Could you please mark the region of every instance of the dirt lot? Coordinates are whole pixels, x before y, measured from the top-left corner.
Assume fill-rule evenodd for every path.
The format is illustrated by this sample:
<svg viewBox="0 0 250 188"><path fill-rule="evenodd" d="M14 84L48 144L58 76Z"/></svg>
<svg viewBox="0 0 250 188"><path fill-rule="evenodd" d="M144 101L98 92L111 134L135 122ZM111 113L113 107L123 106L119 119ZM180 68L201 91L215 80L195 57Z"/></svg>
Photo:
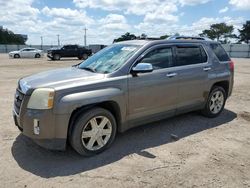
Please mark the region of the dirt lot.
<svg viewBox="0 0 250 188"><path fill-rule="evenodd" d="M80 62L74 59L55 62L49 61L45 57L40 59L9 59L6 54L0 54L0 140L0 187L98 187L223 187L250 187L250 66L250 59L235 59L235 84L232 97L228 100L224 111L218 118L212 119L205 118L196 113L190 113L166 120L133 129L123 134L119 134L115 142L109 150L97 156L86 158L81 157L70 148L65 152L59 152L49 151L39 147L30 140L20 134L12 119L12 107L13 97L18 79L23 76L50 69L67 66ZM177 142L171 139L171 133L176 135L180 138Z"/></svg>

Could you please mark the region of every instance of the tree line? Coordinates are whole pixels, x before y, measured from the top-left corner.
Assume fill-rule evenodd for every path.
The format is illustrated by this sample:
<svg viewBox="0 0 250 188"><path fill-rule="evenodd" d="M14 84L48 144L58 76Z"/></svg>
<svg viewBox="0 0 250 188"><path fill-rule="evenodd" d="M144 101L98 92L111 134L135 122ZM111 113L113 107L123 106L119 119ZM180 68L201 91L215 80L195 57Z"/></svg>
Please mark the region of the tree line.
<svg viewBox="0 0 250 188"><path fill-rule="evenodd" d="M228 25L225 23L220 23L212 24L209 29L203 30L202 33L199 34L199 36L209 38L213 40L217 40L218 42L225 43L230 43L230 39L235 39L240 43L244 42L248 44L250 43L250 21L246 21L245 25L244 23L241 29L238 29L239 33L239 35L234 34L234 28L232 25ZM140 39L144 39L148 38L146 34L142 34L141 36L137 36L128 32L113 40L115 41L112 42L118 42L122 41ZM166 34L166 35L161 36L158 38L156 39L165 39L169 37L171 35ZM177 33L174 35L177 36L181 34Z"/></svg>
<svg viewBox="0 0 250 188"><path fill-rule="evenodd" d="M7 29L5 29L1 27L0 28L0 44L16 44L21 45L25 44L26 41L22 36L14 34L13 32Z"/></svg>

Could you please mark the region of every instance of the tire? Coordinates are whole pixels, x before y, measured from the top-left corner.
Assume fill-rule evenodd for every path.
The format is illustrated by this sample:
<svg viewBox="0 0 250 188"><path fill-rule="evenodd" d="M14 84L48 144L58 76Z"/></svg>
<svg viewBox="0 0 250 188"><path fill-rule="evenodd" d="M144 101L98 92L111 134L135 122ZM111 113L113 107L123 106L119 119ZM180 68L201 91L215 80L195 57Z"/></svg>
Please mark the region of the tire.
<svg viewBox="0 0 250 188"><path fill-rule="evenodd" d="M80 60L84 59L80 56L78 56L78 59Z"/></svg>
<svg viewBox="0 0 250 188"><path fill-rule="evenodd" d="M223 110L226 102L227 96L225 91L224 88L223 88L219 86L214 86L211 90L206 103L205 108L201 111L204 116L211 118L217 117Z"/></svg>
<svg viewBox="0 0 250 188"><path fill-rule="evenodd" d="M20 55L19 54L15 54L14 57L15 58L20 58Z"/></svg>
<svg viewBox="0 0 250 188"><path fill-rule="evenodd" d="M84 60L88 59L88 54L84 53L82 56L83 61Z"/></svg>
<svg viewBox="0 0 250 188"><path fill-rule="evenodd" d="M36 58L40 58L42 56L40 54L36 54L35 57Z"/></svg>
<svg viewBox="0 0 250 188"><path fill-rule="evenodd" d="M77 152L81 155L86 156L92 156L97 154L107 149L111 145L115 138L116 134L117 126L116 121L113 115L108 110L101 108L93 108L80 114L76 120L73 124L73 129L70 135L69 140L71 145L74 149ZM103 128L100 128L100 126L103 122ZM85 134L84 138L81 137Z"/></svg>
<svg viewBox="0 0 250 188"><path fill-rule="evenodd" d="M55 54L55 56L54 54L52 59L55 60L60 60L61 56L59 54Z"/></svg>

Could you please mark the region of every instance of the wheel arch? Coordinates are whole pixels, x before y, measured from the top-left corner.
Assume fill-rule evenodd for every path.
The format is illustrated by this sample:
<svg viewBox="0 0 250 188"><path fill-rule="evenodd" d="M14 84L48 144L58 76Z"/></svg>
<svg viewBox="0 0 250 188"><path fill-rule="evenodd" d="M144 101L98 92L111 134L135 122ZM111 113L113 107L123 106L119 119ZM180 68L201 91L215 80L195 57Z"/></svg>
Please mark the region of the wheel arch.
<svg viewBox="0 0 250 188"><path fill-rule="evenodd" d="M210 92L212 88L216 86L222 87L225 91L226 95L227 98L229 94L229 81L227 80L222 80L224 81L219 81L214 83L211 88L210 90Z"/></svg>
<svg viewBox="0 0 250 188"><path fill-rule="evenodd" d="M73 110L69 119L68 129L67 133L67 137L68 139L71 134L74 126L74 122L78 119L79 115L92 108L98 107L103 108L107 110L112 113L112 114L115 118L117 125L117 129L119 133L121 129L121 121L122 121L120 108L118 103L114 101L108 100L110 101L106 101L98 103L90 104L79 107Z"/></svg>

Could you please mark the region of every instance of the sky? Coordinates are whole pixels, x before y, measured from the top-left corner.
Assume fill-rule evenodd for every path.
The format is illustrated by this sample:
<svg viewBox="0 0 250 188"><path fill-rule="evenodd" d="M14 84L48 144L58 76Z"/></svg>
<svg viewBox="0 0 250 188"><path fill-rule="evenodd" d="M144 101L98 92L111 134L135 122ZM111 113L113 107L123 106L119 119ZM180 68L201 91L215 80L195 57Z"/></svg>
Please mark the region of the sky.
<svg viewBox="0 0 250 188"><path fill-rule="evenodd" d="M158 37L165 34L172 35L176 33L195 36L202 32L203 29L208 29L211 24L223 22L234 26L236 34L238 29L241 28L243 23L250 19L250 0L0 0L0 25L11 30L15 33L24 34L28 34L28 39L27 44L41 44L41 35L43 39L43 44L53 45L57 45L57 35L60 35L60 40L61 44L84 44L84 28L87 27L87 44L111 44L114 38L116 38L127 32L137 35L144 33L150 37Z"/></svg>

